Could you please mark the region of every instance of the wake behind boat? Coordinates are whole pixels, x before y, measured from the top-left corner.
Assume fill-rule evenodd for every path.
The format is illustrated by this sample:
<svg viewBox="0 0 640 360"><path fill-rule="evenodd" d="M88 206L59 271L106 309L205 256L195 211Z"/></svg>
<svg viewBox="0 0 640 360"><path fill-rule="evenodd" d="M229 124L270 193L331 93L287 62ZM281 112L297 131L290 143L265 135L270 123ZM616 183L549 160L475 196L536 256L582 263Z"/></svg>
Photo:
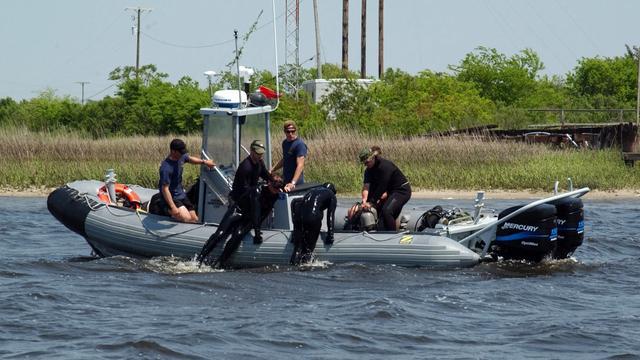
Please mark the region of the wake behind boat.
<svg viewBox="0 0 640 360"><path fill-rule="evenodd" d="M167 217L148 213L140 208L158 191L134 185L117 184L113 175L109 175L105 182L94 180L75 181L52 191L47 200L49 210L56 218L70 229L84 237L97 256L124 255L138 257L173 256L193 259L217 227L227 209L228 197L237 167L253 139L265 138L265 163L271 164L270 113L274 110L269 105L242 108L214 107L201 109L203 120L202 158L215 158L218 165L212 169L201 166L196 199L200 224L182 223ZM338 208L335 215L336 221L333 245L317 246L313 254L319 260L335 263L393 264L403 266L470 267L483 260L501 257L538 261L546 257L564 258L570 255L582 242L584 234L583 204L579 197L589 192L587 187L536 201L526 205L507 209L499 214L484 210L482 192L476 198L471 212L455 211L403 212L403 228L399 232L344 230L347 208ZM245 236L239 248L228 261L231 266L248 267L289 264L294 247L291 239L293 228L292 203L318 184L308 184L288 193L281 193L270 216L263 222L263 243L255 245L250 234ZM218 246L211 255L218 256L223 248Z"/></svg>

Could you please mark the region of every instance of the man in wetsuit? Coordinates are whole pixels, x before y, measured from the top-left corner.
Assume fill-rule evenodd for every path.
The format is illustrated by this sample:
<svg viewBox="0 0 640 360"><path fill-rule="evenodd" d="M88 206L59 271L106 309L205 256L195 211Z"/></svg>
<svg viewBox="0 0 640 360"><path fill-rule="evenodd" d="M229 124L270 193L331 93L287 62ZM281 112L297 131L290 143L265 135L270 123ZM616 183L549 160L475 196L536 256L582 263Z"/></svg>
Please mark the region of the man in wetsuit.
<svg viewBox="0 0 640 360"><path fill-rule="evenodd" d="M311 261L313 251L320 233L324 210L327 210L327 235L324 240L325 245L333 244L334 238L334 233L335 211L337 203L336 194L336 190L333 184L329 183L325 183L320 187L314 188L305 194L302 200L298 200L293 204L294 210L294 231L292 236L295 246L291 259L291 264L297 264Z"/></svg>
<svg viewBox="0 0 640 360"><path fill-rule="evenodd" d="M403 206L410 200L412 191L408 180L397 166L390 161L381 157L379 147L375 147L363 149L359 155L359 159L366 167L364 174L364 178L362 192L362 209L366 210L374 206L383 222L384 230L391 231L397 231L396 220L401 213Z"/></svg>
<svg viewBox="0 0 640 360"><path fill-rule="evenodd" d="M240 163L236 172L232 186L232 189L229 195L230 199L235 202L251 188L256 187L260 178L267 182L272 178L266 168L263 158L265 151L265 145L259 140L254 140L250 146L250 154Z"/></svg>
<svg viewBox="0 0 640 360"><path fill-rule="evenodd" d="M216 232L212 234L203 247L196 260L201 264L204 262L208 264L207 256L211 253L218 243L223 242L229 237L232 237L225 247L221 256L213 265L223 265L237 248L244 237L253 227L254 231L253 244L262 244L262 239L260 225L270 213L284 185L280 177L274 175L267 185L253 187L246 191L229 209L223 218Z"/></svg>
<svg viewBox="0 0 640 360"><path fill-rule="evenodd" d="M196 260L201 264L205 261L206 256L212 251L219 242L223 241L232 234L244 216L251 213L251 207L254 206L251 202L256 200L250 197L251 191L256 189L259 179L261 178L266 181L274 180L282 182L280 178L276 176L272 176L267 172L266 167L262 159L265 152L265 147L262 142L258 140L254 140L250 146L250 153L239 165L235 175L231 191L229 194L229 207L215 233L211 235L203 247Z"/></svg>

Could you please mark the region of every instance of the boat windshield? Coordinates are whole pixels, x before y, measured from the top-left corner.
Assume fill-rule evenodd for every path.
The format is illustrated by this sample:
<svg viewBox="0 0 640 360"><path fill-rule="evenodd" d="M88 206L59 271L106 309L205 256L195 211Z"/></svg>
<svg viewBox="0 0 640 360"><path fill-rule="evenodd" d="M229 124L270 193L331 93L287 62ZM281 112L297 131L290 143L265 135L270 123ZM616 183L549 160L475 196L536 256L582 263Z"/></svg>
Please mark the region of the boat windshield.
<svg viewBox="0 0 640 360"><path fill-rule="evenodd" d="M227 166L232 165L233 156L234 130L233 123L228 116L225 116L221 114L221 116L211 115L205 120L206 122L203 146L208 155L212 157L218 164Z"/></svg>
<svg viewBox="0 0 640 360"><path fill-rule="evenodd" d="M268 123L266 118L267 114L262 113L239 116L230 115L222 111L217 111L205 115L205 120L203 144L203 148L209 156L213 158L217 164L236 169L239 164L249 153L250 149L250 145L254 140L258 140L268 145L266 138L268 134L266 127ZM265 157L265 163L270 162L270 149L267 147L267 153Z"/></svg>
<svg viewBox="0 0 640 360"><path fill-rule="evenodd" d="M242 146L240 152L240 162L249 154L250 149L250 145L254 140L258 140L264 144L266 143L265 134L265 119L264 114L260 114L256 115L250 115L240 118L240 142Z"/></svg>

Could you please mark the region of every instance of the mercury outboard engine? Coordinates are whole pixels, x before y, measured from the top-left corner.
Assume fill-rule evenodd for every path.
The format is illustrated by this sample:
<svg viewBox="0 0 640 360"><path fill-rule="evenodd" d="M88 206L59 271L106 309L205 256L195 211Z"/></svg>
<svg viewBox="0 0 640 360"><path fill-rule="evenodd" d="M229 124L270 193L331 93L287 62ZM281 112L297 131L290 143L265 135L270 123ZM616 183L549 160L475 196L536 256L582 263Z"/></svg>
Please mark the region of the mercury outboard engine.
<svg viewBox="0 0 640 360"><path fill-rule="evenodd" d="M582 199L571 197L557 200L551 203L556 206L557 214L558 239L556 248L553 257L557 259L563 259L568 257L583 243L584 233L584 213Z"/></svg>
<svg viewBox="0 0 640 360"><path fill-rule="evenodd" d="M493 245L493 253L506 259L512 259L532 261L536 262L541 261L544 257L552 255L556 247L557 239L557 226L556 222L557 216L556 206L548 204L541 204L518 215L510 219L499 226L496 232L496 239ZM499 219L503 218L521 208L522 205L509 208L503 211L499 215Z"/></svg>

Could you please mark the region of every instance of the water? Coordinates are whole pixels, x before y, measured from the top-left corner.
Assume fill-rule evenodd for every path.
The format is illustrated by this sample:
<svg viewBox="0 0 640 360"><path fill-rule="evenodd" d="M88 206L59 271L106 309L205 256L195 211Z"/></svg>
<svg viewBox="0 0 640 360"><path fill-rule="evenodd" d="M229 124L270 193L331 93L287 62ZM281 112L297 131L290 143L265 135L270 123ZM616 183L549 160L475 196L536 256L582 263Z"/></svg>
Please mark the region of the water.
<svg viewBox="0 0 640 360"><path fill-rule="evenodd" d="M586 198L587 237L572 259L535 265L518 263L483 264L470 269L440 270L379 266L319 264L307 269L279 268L227 271L199 270L191 262L170 258L140 260L121 257L92 260L85 241L62 226L48 213L44 198L22 198L0 197L0 358L121 359L125 358L196 359L275 359L286 358L327 359L397 358L402 359L448 358L463 359L640 359L640 275L639 207L636 201L591 201ZM419 203L426 209L434 205L468 205L470 201L432 201ZM486 201L499 210L519 201Z"/></svg>

